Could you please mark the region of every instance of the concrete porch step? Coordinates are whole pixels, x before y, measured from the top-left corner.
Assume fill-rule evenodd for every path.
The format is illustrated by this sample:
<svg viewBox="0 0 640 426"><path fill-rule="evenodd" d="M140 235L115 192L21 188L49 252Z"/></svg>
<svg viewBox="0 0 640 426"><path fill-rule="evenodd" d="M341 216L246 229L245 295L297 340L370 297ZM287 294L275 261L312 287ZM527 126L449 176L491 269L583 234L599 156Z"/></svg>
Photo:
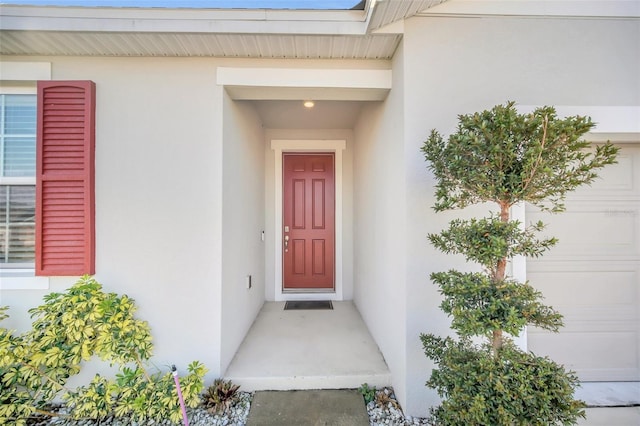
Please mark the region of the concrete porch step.
<svg viewBox="0 0 640 426"><path fill-rule="evenodd" d="M266 302L261 310L227 370L224 376L241 386L242 390L251 391L262 390L323 389L354 389L365 383L378 387L390 386L391 376L383 357L354 305L350 302L333 302L334 310L284 310L284 302Z"/></svg>
<svg viewBox="0 0 640 426"><path fill-rule="evenodd" d="M257 377L235 376L226 376L226 378L241 386L241 390L248 391L266 391L271 390L275 391L298 390L315 390L356 389L366 382L370 387L382 388L390 385L391 379L389 374L361 374L359 375L345 375L339 376L335 375L327 376L285 376Z"/></svg>

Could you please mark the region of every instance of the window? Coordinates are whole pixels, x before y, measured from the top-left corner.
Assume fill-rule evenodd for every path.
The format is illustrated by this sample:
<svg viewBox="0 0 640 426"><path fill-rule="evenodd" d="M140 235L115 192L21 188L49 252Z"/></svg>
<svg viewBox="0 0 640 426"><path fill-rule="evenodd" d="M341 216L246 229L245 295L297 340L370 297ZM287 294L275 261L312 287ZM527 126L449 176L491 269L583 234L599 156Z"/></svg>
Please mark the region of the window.
<svg viewBox="0 0 640 426"><path fill-rule="evenodd" d="M36 190L35 186L36 146L36 95L0 94L0 269L33 269L35 256L35 208Z"/></svg>

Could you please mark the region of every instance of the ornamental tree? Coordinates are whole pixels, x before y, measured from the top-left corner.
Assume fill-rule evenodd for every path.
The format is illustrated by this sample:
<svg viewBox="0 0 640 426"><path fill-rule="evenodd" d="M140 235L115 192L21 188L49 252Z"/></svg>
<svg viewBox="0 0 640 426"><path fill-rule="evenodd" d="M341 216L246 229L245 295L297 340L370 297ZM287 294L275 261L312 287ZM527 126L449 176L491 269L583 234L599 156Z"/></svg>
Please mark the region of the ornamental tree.
<svg viewBox="0 0 640 426"><path fill-rule="evenodd" d="M534 425L575 424L578 417L584 417L583 403L573 399L573 392L578 383L577 376L546 357L540 357L516 347L507 334L516 335L528 324L556 332L562 325L562 315L542 303L542 295L526 282L519 282L507 274L507 263L517 255L538 257L555 244L557 239L538 236L545 225L540 222L526 226L510 217L511 206L527 202L554 213L563 211L565 195L580 186L592 182L601 168L616 161L617 148L608 143L593 148L581 137L594 126L590 118L578 116L559 119L553 107L541 107L531 113L519 114L512 101L488 110L468 115L460 115L457 130L446 139L434 129L421 149L437 182L435 210L461 209L474 204L489 203L496 207L486 218L452 221L445 231L427 236L431 243L444 253L459 254L482 267L482 272L462 272L453 270L431 274L432 281L438 285L443 298L440 308L452 318L452 327L459 336L443 338L428 334L420 335L426 355L438 364L427 384L436 389L444 401L431 412L437 425ZM486 338L478 344L477 335Z"/></svg>

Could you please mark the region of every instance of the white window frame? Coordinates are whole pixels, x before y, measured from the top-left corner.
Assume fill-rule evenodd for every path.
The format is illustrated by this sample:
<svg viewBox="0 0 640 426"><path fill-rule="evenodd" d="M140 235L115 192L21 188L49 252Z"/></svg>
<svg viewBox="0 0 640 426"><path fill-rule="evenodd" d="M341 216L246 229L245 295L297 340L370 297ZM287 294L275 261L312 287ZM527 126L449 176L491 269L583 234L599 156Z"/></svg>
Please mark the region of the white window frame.
<svg viewBox="0 0 640 426"><path fill-rule="evenodd" d="M31 268L8 268L6 267L0 268L0 290L34 290L41 289L45 290L49 289L49 277L35 277L35 265ZM27 86L20 86L10 87L0 86L0 95L37 95L37 90L34 84ZM36 177L0 177L0 185L36 185Z"/></svg>

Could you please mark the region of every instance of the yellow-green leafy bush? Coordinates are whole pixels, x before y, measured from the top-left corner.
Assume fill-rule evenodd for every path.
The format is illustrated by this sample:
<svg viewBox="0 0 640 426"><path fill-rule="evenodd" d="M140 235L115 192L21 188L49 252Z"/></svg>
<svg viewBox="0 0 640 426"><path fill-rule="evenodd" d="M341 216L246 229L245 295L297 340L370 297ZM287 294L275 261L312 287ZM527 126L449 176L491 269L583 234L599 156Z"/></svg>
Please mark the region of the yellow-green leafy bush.
<svg viewBox="0 0 640 426"><path fill-rule="evenodd" d="M149 372L147 368L153 349L150 328L147 322L135 318L136 305L129 296L103 292L101 284L89 276L84 276L64 293L52 293L46 296L43 304L29 311L33 319L31 331L21 334L0 327L0 424L24 425L29 417L35 414L50 414L46 408L57 398L64 400L74 418L101 419L111 415L129 417L136 420L169 419L177 423L182 419L172 373ZM120 367L120 372L114 380L96 375L89 385L73 389L67 387L67 380L80 371L82 361L86 361L96 356ZM199 404L206 367L196 361L189 365L189 374L180 379L185 403L193 408ZM0 310L0 320L6 318L6 307Z"/></svg>

